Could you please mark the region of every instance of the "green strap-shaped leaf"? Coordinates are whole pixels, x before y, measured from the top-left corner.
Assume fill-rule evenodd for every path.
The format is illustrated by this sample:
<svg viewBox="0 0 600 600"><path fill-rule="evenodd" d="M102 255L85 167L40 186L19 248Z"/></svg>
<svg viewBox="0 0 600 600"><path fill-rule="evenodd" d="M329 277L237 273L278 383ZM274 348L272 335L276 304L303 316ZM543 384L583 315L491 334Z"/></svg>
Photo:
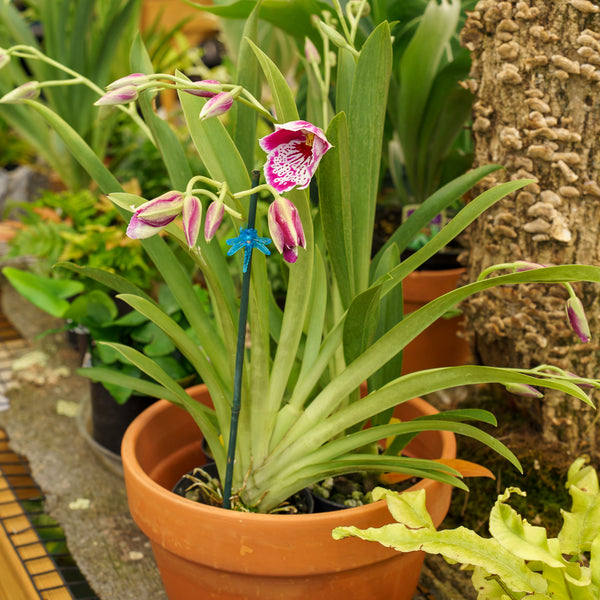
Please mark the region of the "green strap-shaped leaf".
<svg viewBox="0 0 600 600"><path fill-rule="evenodd" d="M319 211L326 246L329 251L328 256L331 263L344 308L348 307L356 292L356 284L354 274L354 268L351 200L349 139L345 113L339 113L331 122L327 132L328 139L333 146L322 158L317 174L320 194L320 204Z"/></svg>
<svg viewBox="0 0 600 600"><path fill-rule="evenodd" d="M238 77L237 84L242 86L256 98L260 100L260 85L258 63L255 55L248 43L248 39L256 42L258 27L258 17L262 0L255 3L257 4L245 23L238 57L237 68ZM234 103L232 110L232 118L235 144L246 166L246 171L250 172L254 167L254 156L256 145L256 113L253 108L240 103Z"/></svg>
<svg viewBox="0 0 600 600"><path fill-rule="evenodd" d="M389 24L385 22L376 28L367 40L361 50L354 76L348 121L350 179L352 222L353 272L356 290L361 291L367 287L369 278L370 256L375 209L379 184L380 160L389 84L392 62L392 51Z"/></svg>
<svg viewBox="0 0 600 600"><path fill-rule="evenodd" d="M298 113L294 96L285 78L271 59L255 44L250 39L246 40L255 53L263 71L272 94L278 122L281 123L298 120Z"/></svg>
<svg viewBox="0 0 600 600"><path fill-rule="evenodd" d="M379 319L380 288L374 287L355 297L347 312L347 316L344 323L343 342L344 359L348 365L356 358L362 354L371 343L375 334Z"/></svg>
<svg viewBox="0 0 600 600"><path fill-rule="evenodd" d="M94 267L82 266L69 262L59 262L53 267L67 269L79 275L87 277L96 281L119 293L123 293L134 294L152 301L151 297L142 290L133 284L127 279L115 273Z"/></svg>
<svg viewBox="0 0 600 600"><path fill-rule="evenodd" d="M222 446L219 441L219 433L214 424L214 411L189 397L179 384L151 359L136 350L122 344L103 342L99 343L112 348L121 354L125 359L145 373L166 389L169 393L168 399L181 406L190 414L198 425L211 448L217 452ZM214 457L217 464L223 465L225 458L223 448L218 456L216 453Z"/></svg>
<svg viewBox="0 0 600 600"><path fill-rule="evenodd" d="M375 336L378 339L402 320L403 316L403 291L402 286L397 286L381 299L379 320ZM369 389L378 389L398 376L402 369L402 353L399 353L368 379ZM401 261L397 245L391 245L383 255L375 272L375 279L378 279L391 270ZM387 423L391 415L388 411L374 417L373 424Z"/></svg>
<svg viewBox="0 0 600 600"><path fill-rule="evenodd" d="M437 215L450 205L459 199L487 175L502 168L498 165L484 165L460 176L442 187L429 197L393 234L373 259L371 267L372 279L380 259L384 252L393 244L397 245L401 254L417 233ZM436 252L450 241L446 239ZM479 199L478 203L483 202Z"/></svg>
<svg viewBox="0 0 600 600"><path fill-rule="evenodd" d="M440 4L435 0L429 0L418 28L402 56L399 65L400 88L397 103L397 128L404 154L408 174L413 185L412 177L415 168L420 140L419 134L430 91L447 43L456 30L461 6L458 0L443 0Z"/></svg>

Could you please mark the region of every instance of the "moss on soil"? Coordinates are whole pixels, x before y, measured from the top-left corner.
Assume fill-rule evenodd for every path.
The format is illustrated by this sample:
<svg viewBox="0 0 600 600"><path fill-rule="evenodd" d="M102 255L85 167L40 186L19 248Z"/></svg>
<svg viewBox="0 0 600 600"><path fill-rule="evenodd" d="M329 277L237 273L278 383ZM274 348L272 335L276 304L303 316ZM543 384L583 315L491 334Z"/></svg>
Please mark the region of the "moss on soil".
<svg viewBox="0 0 600 600"><path fill-rule="evenodd" d="M496 388L480 388L461 401L461 405L486 409L494 414L498 422L498 427L482 427L502 442L517 456L523 468L523 475L506 460L474 440L462 437L458 439L458 456L486 466L494 473L496 480L485 478L474 478L466 481L470 492L454 491L450 510L442 528L452 528L462 525L474 530L485 537L489 534L487 524L490 510L498 495L510 486L518 487L528 494L525 498L511 497L511 505L531 524L545 526L550 537L556 536L562 525L561 508L570 509L571 499L565 486L567 470L574 459L584 453L590 454L590 449L582 447L571 451L562 443L545 441L537 423L533 422L526 411L521 410L517 401ZM598 466L600 462L598 453L591 453L592 463Z"/></svg>

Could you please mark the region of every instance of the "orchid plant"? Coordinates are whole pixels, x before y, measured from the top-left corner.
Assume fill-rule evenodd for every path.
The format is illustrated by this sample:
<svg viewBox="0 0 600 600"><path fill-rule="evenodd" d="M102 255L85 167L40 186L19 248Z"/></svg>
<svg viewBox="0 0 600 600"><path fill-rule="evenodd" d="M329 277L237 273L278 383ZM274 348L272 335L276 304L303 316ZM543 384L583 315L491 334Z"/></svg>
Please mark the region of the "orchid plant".
<svg viewBox="0 0 600 600"><path fill-rule="evenodd" d="M509 181L484 192L453 218L430 242L404 262L399 255L417 231L496 167L481 167L457 178L433 194L396 232L373 258L371 247L380 176L384 122L392 62L392 39L388 22L381 23L360 46L353 36L364 2L349 3L347 13L334 1L340 32L316 17L312 20L328 54L323 56L307 45L307 61L321 72L313 92L323 103L318 125L301 118L292 89L273 61L255 44L260 1L244 25L236 84L189 80L183 73L155 74L139 38L130 53L133 74L112 84L96 103L104 111L113 106L140 114L146 131L162 153L172 188L152 200L127 193L81 138L40 100L30 96L31 89L16 90L0 101L20 101L43 116L127 219L129 236L139 239L176 298L194 333L193 340L150 297L119 276L66 266L90 275L121 292L119 297L162 329L199 373L209 390L215 409L198 404L148 356L120 344L109 345L157 382L129 378L106 369L88 369L88 376L174 402L189 411L211 449L229 502L228 484L247 510L269 512L298 490L325 477L367 469L433 478L465 488L458 471L449 465L402 456L401 450L419 431L444 429L476 438L520 467L517 458L501 443L472 424L477 421L493 424L494 417L485 411L464 409L403 423L389 422L393 407L416 396L459 385L495 382L521 389L548 387L592 403L582 385L599 386L598 382L550 369L531 370L468 366L436 369L399 376L402 349L429 325L468 295L500 285L587 280L600 283L600 269L588 266L551 266L491 276L446 294L404 318L402 314L402 280L500 198L528 185L529 180ZM177 89L188 132L209 174L194 175L176 134L154 111L152 98L161 89ZM208 291L214 318L198 303L189 273L162 238L167 234L181 244L201 272ZM270 292L267 261L273 248L282 254L287 286L283 309ZM370 451L370 444L395 435L394 451L378 455ZM273 104L261 104L259 73L267 82ZM318 82L336 80L334 104ZM12 50L0 51L0 63L11 59ZM368 394L361 398L359 387L367 380ZM255 166L263 163L264 182Z"/></svg>

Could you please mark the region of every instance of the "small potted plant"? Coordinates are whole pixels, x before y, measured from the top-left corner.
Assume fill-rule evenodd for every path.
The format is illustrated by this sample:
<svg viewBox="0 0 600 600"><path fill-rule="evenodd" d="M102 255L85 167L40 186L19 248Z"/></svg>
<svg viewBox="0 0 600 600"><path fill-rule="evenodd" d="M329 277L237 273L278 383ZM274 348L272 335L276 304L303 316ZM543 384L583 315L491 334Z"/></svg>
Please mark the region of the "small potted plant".
<svg viewBox="0 0 600 600"><path fill-rule="evenodd" d="M472 582L479 599L506 598L513 600L527 596L560 600L579 598L587 600L598 598L600 591L600 558L598 551L600 540L600 491L597 472L589 463L589 457L580 457L573 462L568 470L566 486L572 498L572 511L562 511L563 525L556 537L550 537L544 527L528 523L507 503L512 495L527 496L518 488L507 488L498 498L491 510L489 518L490 538L485 538L465 527L437 531L425 507L425 491L413 491L402 495L380 488L375 489L374 496L379 499L385 499L396 523L369 530L359 530L354 527L339 527L332 532L335 539L354 536L405 552L417 550L444 556L447 560L473 571Z"/></svg>
<svg viewBox="0 0 600 600"><path fill-rule="evenodd" d="M384 503L374 503L337 514L279 514L289 498L309 484L329 476L361 470L407 473L420 479L418 487L436 485L428 500L441 500L434 521L440 521L448 507L451 484L463 487L459 471L452 466L454 433L473 436L518 465L512 452L473 425L475 421L494 422L490 414L466 409L444 413L414 410L414 397L449 387L495 381L529 393L535 385L558 389L590 402L578 384L596 382L554 372L469 366L434 369L402 376L391 362L413 338L463 298L494 286L543 281L600 281L600 268L573 265L538 268L509 265L507 274L487 278L451 292L403 318L397 294L403 279L500 198L528 184L514 180L487 191L470 203L418 252L402 262L395 243L371 263L371 251L392 51L390 25L383 21L361 45L355 37L365 2L350 3L346 14L336 2L340 32L324 20L314 19L322 42L320 52L307 45L307 55L331 78L333 71L332 49L337 47L337 92L334 105L322 94L323 129L300 117L294 93L275 63L254 43L260 1L246 22L236 83L192 82L181 74L155 74L139 39L132 49L132 74L111 84L97 105L136 105L170 172L171 188L152 200L127 193L78 135L34 97L45 85L41 81L13 91L0 102L22 102L44 116L128 220L128 236L140 240L195 332L193 339L153 301L115 280L120 298L163 330L200 374L207 387L188 393L148 356L121 344L107 344L155 380L153 384L98 368L93 375L165 399L142 413L127 430L121 450L131 514L151 540L167 593L172 600L206 597L257 599L319 597L362 599L366 596L410 598L417 582L421 557L368 547L355 539L343 544L331 540L332 523L382 525L386 517ZM196 176L189 167L179 138L153 110L152 94L163 89L177 89L188 132L208 173ZM222 506L204 505L170 492L181 475L203 463L201 437L207 441L223 487L197 477L191 486L221 490ZM458 178L423 204L402 227L398 237L419 228L496 167L484 167ZM162 238L166 234L178 241L199 268L210 297L211 316L197 299L189 273ZM270 292L267 261L273 249L282 254L287 290L282 309ZM259 72L266 78L274 105L266 107L259 101ZM582 331L586 319L574 300L568 304L572 322ZM373 443L394 436L393 452L373 453ZM389 421L397 407L408 409L399 422ZM396 565L408 560L410 576L402 575ZM14 53L0 50L0 63L11 59ZM263 162L264 184L254 165Z"/></svg>

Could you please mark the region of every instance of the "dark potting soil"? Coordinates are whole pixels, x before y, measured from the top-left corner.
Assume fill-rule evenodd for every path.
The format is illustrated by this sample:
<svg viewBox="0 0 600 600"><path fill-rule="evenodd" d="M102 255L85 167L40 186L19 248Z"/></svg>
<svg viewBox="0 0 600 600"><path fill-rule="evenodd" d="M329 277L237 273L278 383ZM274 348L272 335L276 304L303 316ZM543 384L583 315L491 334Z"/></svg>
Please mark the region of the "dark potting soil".
<svg viewBox="0 0 600 600"><path fill-rule="evenodd" d="M211 506L222 507L222 489L215 463L210 463L205 465L198 467L187 473L174 485L172 492L190 500ZM270 513L279 514L309 514L314 512L314 499L308 489L303 489L281 504ZM232 499L232 509L243 512L256 512L244 506L239 500Z"/></svg>

